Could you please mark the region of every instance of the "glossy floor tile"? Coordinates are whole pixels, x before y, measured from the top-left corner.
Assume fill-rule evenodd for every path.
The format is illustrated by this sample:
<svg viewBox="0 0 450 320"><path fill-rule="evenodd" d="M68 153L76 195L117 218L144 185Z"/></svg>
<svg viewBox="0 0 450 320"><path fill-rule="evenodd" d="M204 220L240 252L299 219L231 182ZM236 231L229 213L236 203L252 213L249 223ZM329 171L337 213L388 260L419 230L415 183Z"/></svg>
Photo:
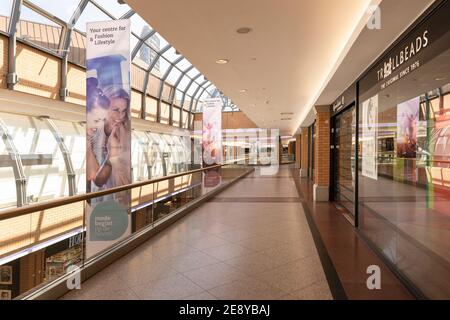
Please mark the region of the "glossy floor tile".
<svg viewBox="0 0 450 320"><path fill-rule="evenodd" d="M210 201L206 203L82 284L82 289L68 293L62 298L67 299L188 299L196 300L215 299L330 299L331 293L301 204L289 166L282 166L276 176L263 176L256 172L242 179Z"/></svg>

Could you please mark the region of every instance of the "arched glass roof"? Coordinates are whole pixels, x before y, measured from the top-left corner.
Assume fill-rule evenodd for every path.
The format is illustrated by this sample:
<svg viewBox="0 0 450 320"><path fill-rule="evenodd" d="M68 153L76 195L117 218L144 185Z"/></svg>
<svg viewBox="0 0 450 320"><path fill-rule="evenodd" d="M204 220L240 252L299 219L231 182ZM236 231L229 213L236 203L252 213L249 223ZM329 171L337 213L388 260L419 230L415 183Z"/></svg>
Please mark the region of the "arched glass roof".
<svg viewBox="0 0 450 320"><path fill-rule="evenodd" d="M52 54L62 57L67 56L68 61L81 66L85 65L86 35L86 23L90 21L101 21L130 18L131 22L132 37L131 42L132 62L144 75L140 91L153 95L157 99L191 112L201 112L201 101L212 96L221 96L224 102L224 111L235 111L240 110L208 80L185 58L173 47L141 17L131 9L128 5L116 0L23 0L19 12L16 34L20 40L42 48ZM9 21L16 2L12 0L2 0L0 15L4 17L5 26L0 25L0 30L9 34ZM29 23L40 26L41 30L39 34L31 28L27 27Z"/></svg>

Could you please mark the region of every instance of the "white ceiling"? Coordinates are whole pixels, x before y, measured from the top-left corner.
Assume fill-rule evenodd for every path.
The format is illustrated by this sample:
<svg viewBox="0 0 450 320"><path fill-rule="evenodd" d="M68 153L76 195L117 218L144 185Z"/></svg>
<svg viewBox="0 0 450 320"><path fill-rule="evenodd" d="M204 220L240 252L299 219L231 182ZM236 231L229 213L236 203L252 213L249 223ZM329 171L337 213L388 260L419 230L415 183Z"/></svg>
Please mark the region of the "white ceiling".
<svg viewBox="0 0 450 320"><path fill-rule="evenodd" d="M338 73L338 66L342 62L360 33L369 17L366 10L370 4L378 4L381 0L194 0L187 1L173 0L126 0L126 2L211 81L228 96L260 127L280 128L282 134L293 134L307 116L312 106L329 83L334 84L328 90L339 91L351 82L355 69L348 77L342 76L333 80L333 75ZM419 2L424 4L432 0L384 0L384 2L410 2L417 7ZM241 35L235 31L241 27L252 27L252 33ZM227 58L231 62L223 66L216 64L215 59ZM240 93L239 89L247 89L247 93ZM295 114L283 116L282 112ZM411 10L408 4L403 10ZM292 120L280 120L291 116ZM358 69L363 62L359 61ZM326 99L330 100L334 93Z"/></svg>
<svg viewBox="0 0 450 320"><path fill-rule="evenodd" d="M384 0L380 3L381 21L381 29L377 30L371 30L367 28L363 28L341 62L337 67L331 78L326 84L314 104L319 105L331 105L380 55L425 11L435 0ZM306 126L310 125L314 120L314 113L311 109L308 114L304 119L301 125Z"/></svg>

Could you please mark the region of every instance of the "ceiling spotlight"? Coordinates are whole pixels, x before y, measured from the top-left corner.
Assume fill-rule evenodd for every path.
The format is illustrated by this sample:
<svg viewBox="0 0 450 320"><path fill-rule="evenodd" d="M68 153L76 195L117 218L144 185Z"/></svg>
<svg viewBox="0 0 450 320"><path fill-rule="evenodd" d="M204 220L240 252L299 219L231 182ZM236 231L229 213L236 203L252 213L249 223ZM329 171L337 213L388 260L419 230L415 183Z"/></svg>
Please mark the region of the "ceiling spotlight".
<svg viewBox="0 0 450 320"><path fill-rule="evenodd" d="M247 89L240 89L239 92L242 93L246 93L247 91Z"/></svg>
<svg viewBox="0 0 450 320"><path fill-rule="evenodd" d="M218 64L225 64L229 63L229 60L227 59L217 59L216 62Z"/></svg>
<svg viewBox="0 0 450 320"><path fill-rule="evenodd" d="M252 31L252 29L248 27L240 27L242 28L238 28L236 31L237 33L242 34L246 34Z"/></svg>

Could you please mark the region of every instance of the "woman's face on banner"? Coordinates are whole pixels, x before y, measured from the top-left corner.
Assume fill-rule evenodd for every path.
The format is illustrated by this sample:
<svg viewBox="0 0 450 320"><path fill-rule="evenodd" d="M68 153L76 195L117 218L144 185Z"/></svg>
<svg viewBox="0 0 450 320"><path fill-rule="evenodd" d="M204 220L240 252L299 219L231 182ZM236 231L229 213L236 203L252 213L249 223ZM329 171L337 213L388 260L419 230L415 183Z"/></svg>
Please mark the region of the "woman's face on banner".
<svg viewBox="0 0 450 320"><path fill-rule="evenodd" d="M98 107L93 109L89 112L89 116L87 118L87 125L89 129L94 129L94 131L104 128L105 123L108 116L108 111L102 108Z"/></svg>
<svg viewBox="0 0 450 320"><path fill-rule="evenodd" d="M127 119L128 111L128 101L125 99L119 98L115 98L117 99L111 99L111 101L109 111L109 119L112 123L116 123L120 122L124 123Z"/></svg>

